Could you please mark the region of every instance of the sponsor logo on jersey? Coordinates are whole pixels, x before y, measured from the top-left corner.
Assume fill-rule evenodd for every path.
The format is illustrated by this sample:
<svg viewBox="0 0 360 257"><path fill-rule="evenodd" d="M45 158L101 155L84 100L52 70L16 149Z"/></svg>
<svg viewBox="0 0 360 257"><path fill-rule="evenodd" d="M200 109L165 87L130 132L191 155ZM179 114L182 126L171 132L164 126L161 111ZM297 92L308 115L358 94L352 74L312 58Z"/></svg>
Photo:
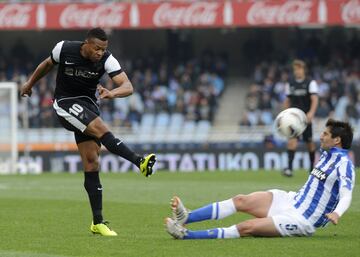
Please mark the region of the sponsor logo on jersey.
<svg viewBox="0 0 360 257"><path fill-rule="evenodd" d="M73 76L74 69L73 68L65 67L64 74L69 76Z"/></svg>
<svg viewBox="0 0 360 257"><path fill-rule="evenodd" d="M312 175L317 178L321 181L322 181L326 180L327 176L328 176L325 171L320 170L320 169L315 168L311 171L311 175Z"/></svg>
<svg viewBox="0 0 360 257"><path fill-rule="evenodd" d="M97 78L99 74L98 72L94 72L87 70L68 67L65 67L64 73L69 76L72 76L85 78L90 79Z"/></svg>
<svg viewBox="0 0 360 257"><path fill-rule="evenodd" d="M294 89L293 91L293 95L300 96L308 95L307 94L307 90L305 89Z"/></svg>

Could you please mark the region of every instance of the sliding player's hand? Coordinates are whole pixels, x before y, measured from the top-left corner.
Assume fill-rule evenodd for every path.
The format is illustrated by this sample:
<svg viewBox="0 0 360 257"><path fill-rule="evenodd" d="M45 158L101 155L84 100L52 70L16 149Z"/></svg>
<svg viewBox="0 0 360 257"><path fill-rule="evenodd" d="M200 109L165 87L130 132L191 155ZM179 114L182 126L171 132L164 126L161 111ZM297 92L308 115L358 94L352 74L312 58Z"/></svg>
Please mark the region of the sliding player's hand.
<svg viewBox="0 0 360 257"><path fill-rule="evenodd" d="M27 82L26 82L21 86L20 91L20 95L23 97L30 97L32 93L32 86Z"/></svg>
<svg viewBox="0 0 360 257"><path fill-rule="evenodd" d="M98 90L100 99L110 99L114 98L114 97L110 90L107 89L100 85L99 84L97 88Z"/></svg>
<svg viewBox="0 0 360 257"><path fill-rule="evenodd" d="M326 217L335 225L337 225L339 220L339 216L336 212L332 212L332 213L325 214Z"/></svg>

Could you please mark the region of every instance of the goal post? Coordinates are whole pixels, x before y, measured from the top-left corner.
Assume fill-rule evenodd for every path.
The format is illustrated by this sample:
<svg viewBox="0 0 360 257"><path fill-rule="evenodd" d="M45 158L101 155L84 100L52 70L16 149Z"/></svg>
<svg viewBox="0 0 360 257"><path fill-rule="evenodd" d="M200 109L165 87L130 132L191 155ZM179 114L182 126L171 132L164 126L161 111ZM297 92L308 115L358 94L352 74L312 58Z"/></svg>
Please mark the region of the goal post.
<svg viewBox="0 0 360 257"><path fill-rule="evenodd" d="M17 109L18 105L18 96L17 83L13 82L0 82L0 174L12 174L16 173L17 167L18 152L17 141L18 120L17 117L18 113Z"/></svg>

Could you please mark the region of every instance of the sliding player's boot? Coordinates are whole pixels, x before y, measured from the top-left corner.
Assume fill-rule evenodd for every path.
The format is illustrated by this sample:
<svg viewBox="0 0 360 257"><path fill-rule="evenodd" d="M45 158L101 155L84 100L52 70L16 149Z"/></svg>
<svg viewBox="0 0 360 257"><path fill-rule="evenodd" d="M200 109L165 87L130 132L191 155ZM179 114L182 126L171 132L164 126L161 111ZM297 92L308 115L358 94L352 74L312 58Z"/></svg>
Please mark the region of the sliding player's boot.
<svg viewBox="0 0 360 257"><path fill-rule="evenodd" d="M183 239L186 234L187 229L178 224L176 221L170 218L165 218L164 223L165 223L166 231L175 239Z"/></svg>
<svg viewBox="0 0 360 257"><path fill-rule="evenodd" d="M177 223L182 226L183 225L185 224L188 218L189 214L189 210L185 208L180 198L176 196L174 196L171 200L171 207L173 214L173 218L176 222Z"/></svg>

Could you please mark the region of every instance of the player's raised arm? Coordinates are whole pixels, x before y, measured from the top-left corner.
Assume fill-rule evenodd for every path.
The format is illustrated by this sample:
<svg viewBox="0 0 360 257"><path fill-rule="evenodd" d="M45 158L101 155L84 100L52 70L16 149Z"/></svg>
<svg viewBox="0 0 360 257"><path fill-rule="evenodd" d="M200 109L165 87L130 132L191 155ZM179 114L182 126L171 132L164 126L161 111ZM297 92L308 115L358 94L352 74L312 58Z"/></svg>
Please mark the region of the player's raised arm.
<svg viewBox="0 0 360 257"><path fill-rule="evenodd" d="M21 96L31 96L32 92L32 88L36 82L46 75L55 65L52 60L51 57L48 57L42 62L38 65L34 72L30 77L22 86L20 92Z"/></svg>
<svg viewBox="0 0 360 257"><path fill-rule="evenodd" d="M100 99L109 98L117 98L126 97L132 94L133 92L133 87L125 72L122 70L120 65L118 61L111 55L110 55L106 61L105 63L105 67L104 67L106 71L111 78L114 83L117 87L111 90L109 90L101 86L102 85L98 86L99 96L100 94Z"/></svg>
<svg viewBox="0 0 360 257"><path fill-rule="evenodd" d="M100 85L98 86L99 96L100 94L100 99L109 98L109 99L113 98L117 98L126 97L132 94L133 92L133 87L125 72L121 72L121 73L113 77L112 78L113 83L114 82L117 87L111 90L109 90L105 88Z"/></svg>
<svg viewBox="0 0 360 257"><path fill-rule="evenodd" d="M60 41L62 42L57 43L55 47L53 49L50 56L40 63L35 70L28 80L22 85L20 92L21 96L31 96L32 92L32 88L34 84L51 71L54 66L60 62L60 55L64 41Z"/></svg>

